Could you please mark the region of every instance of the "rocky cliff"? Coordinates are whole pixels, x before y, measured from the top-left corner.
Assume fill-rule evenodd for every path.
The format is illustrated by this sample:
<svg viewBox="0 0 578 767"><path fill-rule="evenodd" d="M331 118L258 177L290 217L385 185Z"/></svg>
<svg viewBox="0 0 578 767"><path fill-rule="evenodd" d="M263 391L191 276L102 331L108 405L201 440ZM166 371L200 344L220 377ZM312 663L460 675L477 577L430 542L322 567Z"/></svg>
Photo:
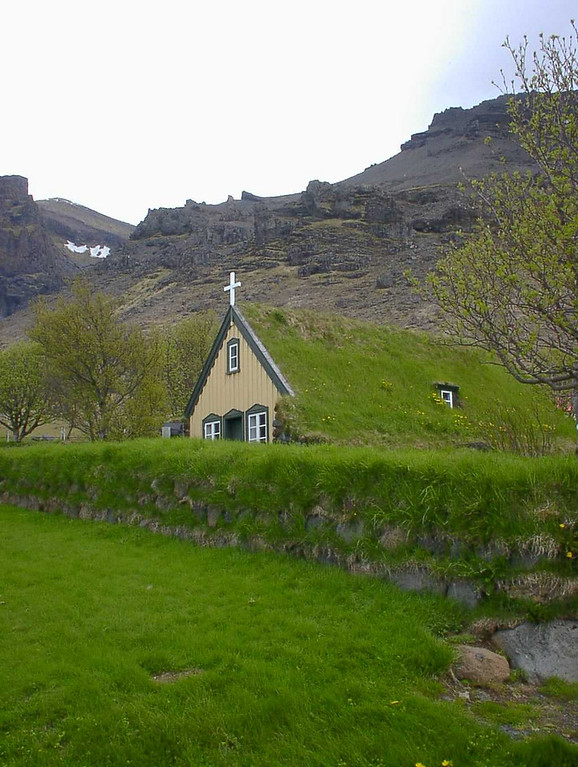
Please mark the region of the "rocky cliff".
<svg viewBox="0 0 578 767"><path fill-rule="evenodd" d="M427 131L415 134L401 146L400 153L386 161L366 168L363 172L341 182L336 186L347 187L366 185L395 191L413 188L417 186L454 185L468 177L479 178L492 172L503 171L502 157L510 170L524 170L531 166L533 161L514 139L509 130L510 119L507 110L509 97L501 96L496 99L485 101L470 109L450 108L441 113L435 115Z"/></svg>
<svg viewBox="0 0 578 767"><path fill-rule="evenodd" d="M29 300L39 294L58 291L70 277L74 277L82 269L95 264L94 255L109 252L126 241L135 227L102 215L85 207L60 199L47 200L35 202L28 192L27 178L14 176L0 176L0 317L5 317L26 306Z"/></svg>
<svg viewBox="0 0 578 767"><path fill-rule="evenodd" d="M427 131L413 135L395 156L335 185L313 180L302 193L270 198L247 192L214 206L189 200L180 208L151 210L131 234L129 225L121 225L109 257L100 261L86 257L98 288L117 294L124 303L127 316L136 315L142 324L169 322L198 308L223 306L223 287L229 270L236 270L243 283L240 300L256 300L280 305L310 307L407 327L436 328L437 312L412 293L404 274L409 267L418 278L432 269L444 245L460 239L475 223L472 201L458 190L458 182L466 177L480 177L494 171L531 169L531 160L510 136L506 97L499 97L469 109L453 108L436 115ZM81 207L61 200L40 202L52 240L72 239ZM29 247L21 262L37 263L48 281L55 270L53 251L45 240L37 239L36 262ZM94 216L83 218L84 234L98 241L110 223L95 220L93 211ZM32 216L33 204L19 180L19 200ZM44 268L40 266L40 253L45 252ZM36 237L43 238L37 226Z"/></svg>
<svg viewBox="0 0 578 767"><path fill-rule="evenodd" d="M310 306L377 321L412 327L436 327L436 313L412 293L403 274L409 267L419 278L433 267L443 245L458 238L473 227L475 215L470 199L458 191L458 182L466 176L479 177L505 166L517 170L531 167L531 160L509 135L506 98L501 97L468 109L454 108L435 116L428 130L410 137L396 156L336 185L313 180L302 193L266 199L248 192L215 206L188 200L182 208L151 210L134 231L129 242L97 268L99 285L125 294L135 282L149 280L144 301L130 303L130 312L141 314L143 321L167 320L171 315L206 306L219 307L223 302L222 285L228 270L236 270L244 282L241 297L283 305Z"/></svg>
<svg viewBox="0 0 578 767"><path fill-rule="evenodd" d="M0 176L0 316L6 316L25 304L31 296L57 289L61 286L65 266L58 257L42 220L39 209L28 192L28 179L18 176Z"/></svg>

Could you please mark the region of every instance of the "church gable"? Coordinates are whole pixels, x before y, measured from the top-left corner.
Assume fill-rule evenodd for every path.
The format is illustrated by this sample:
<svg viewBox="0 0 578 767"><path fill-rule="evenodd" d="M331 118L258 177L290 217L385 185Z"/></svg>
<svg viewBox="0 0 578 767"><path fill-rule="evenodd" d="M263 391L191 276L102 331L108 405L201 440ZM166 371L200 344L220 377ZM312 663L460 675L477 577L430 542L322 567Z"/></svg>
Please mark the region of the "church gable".
<svg viewBox="0 0 578 767"><path fill-rule="evenodd" d="M185 414L190 420L190 436L212 439L227 438L251 441L270 441L272 431L271 422L276 404L282 395L294 395L291 387L240 311L234 305L234 289L229 307L188 405ZM235 283L232 272L231 283L236 289L241 283Z"/></svg>

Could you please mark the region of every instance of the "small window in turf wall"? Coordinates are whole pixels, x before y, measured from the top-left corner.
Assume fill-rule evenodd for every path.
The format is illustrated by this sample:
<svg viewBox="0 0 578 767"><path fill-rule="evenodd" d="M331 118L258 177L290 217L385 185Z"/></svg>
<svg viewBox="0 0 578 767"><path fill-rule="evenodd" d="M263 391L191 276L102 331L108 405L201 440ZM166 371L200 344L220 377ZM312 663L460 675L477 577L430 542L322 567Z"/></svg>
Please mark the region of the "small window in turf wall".
<svg viewBox="0 0 578 767"><path fill-rule="evenodd" d="M458 406L458 396L459 386L447 383L437 383L434 385L438 395L443 402L451 408Z"/></svg>

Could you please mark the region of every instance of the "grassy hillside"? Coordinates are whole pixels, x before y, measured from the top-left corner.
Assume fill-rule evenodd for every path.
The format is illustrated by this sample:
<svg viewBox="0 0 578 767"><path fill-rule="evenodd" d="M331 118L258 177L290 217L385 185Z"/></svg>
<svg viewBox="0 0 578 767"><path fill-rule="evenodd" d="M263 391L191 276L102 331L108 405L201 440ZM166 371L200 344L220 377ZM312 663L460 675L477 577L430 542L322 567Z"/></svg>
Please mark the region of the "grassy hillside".
<svg viewBox="0 0 578 767"><path fill-rule="evenodd" d="M253 304L244 304L242 310L296 391L298 397L284 403L283 412L296 434L343 443L394 446L434 447L479 442L506 449L516 446L526 454L541 454L556 446L570 448L574 435L573 422L555 407L548 392L519 384L485 353L452 345L430 335L302 310L284 310ZM433 387L436 382L459 385L459 408L452 409L440 402Z"/></svg>
<svg viewBox="0 0 578 767"><path fill-rule="evenodd" d="M0 545L3 567L0 614L0 761L5 767L204 766L384 767L399 766L510 767L567 767L575 763L576 749L554 737L517 742L496 726L489 728L460 702L445 701L442 680L453 654L440 637L461 627L462 616L455 604L429 596L409 595L376 580L354 579L339 571L268 554L196 548L183 541L154 536L144 530L75 520L0 507ZM493 707L493 721L535 722L540 713L530 707Z"/></svg>

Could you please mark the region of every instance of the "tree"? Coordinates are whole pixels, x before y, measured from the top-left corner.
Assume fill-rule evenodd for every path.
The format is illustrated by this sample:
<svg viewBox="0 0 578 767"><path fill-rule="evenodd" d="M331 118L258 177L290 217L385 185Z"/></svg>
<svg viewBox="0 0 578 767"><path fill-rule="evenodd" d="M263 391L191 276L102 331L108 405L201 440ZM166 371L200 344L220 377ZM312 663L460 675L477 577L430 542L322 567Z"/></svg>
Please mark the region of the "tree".
<svg viewBox="0 0 578 767"><path fill-rule="evenodd" d="M19 442L39 426L45 424L49 420L50 410L45 377L44 362L40 347L35 344L22 342L0 352L0 424L10 430L15 441Z"/></svg>
<svg viewBox="0 0 578 767"><path fill-rule="evenodd" d="M428 280L428 288L462 343L476 345L492 351L511 374L522 383L544 385L573 397L574 416L578 416L578 93L577 29L571 21L573 33L568 37L540 37L538 50L530 55L527 38L519 47L504 43L514 62L515 77L509 87L504 78L504 89L510 96L511 130L535 163L535 170L524 174L496 174L472 184L480 214L476 231L463 246L450 249ZM522 94L514 95L516 83Z"/></svg>
<svg viewBox="0 0 578 767"><path fill-rule="evenodd" d="M195 314L168 329L165 335L163 356L164 362L164 370L163 374L168 394L169 408L172 415L182 419L188 401L210 350L217 330L216 314L211 311Z"/></svg>
<svg viewBox="0 0 578 767"><path fill-rule="evenodd" d="M35 306L35 324L30 335L41 347L47 362L48 376L60 415L92 440L103 440L152 432L151 413L157 412L157 431L161 420L163 391L159 381L159 345L145 337L141 330L122 323L118 317L116 301L101 293L94 293L86 280L77 280L72 286L72 300L60 299L53 310L42 300ZM141 401L141 410L134 406L135 400Z"/></svg>

